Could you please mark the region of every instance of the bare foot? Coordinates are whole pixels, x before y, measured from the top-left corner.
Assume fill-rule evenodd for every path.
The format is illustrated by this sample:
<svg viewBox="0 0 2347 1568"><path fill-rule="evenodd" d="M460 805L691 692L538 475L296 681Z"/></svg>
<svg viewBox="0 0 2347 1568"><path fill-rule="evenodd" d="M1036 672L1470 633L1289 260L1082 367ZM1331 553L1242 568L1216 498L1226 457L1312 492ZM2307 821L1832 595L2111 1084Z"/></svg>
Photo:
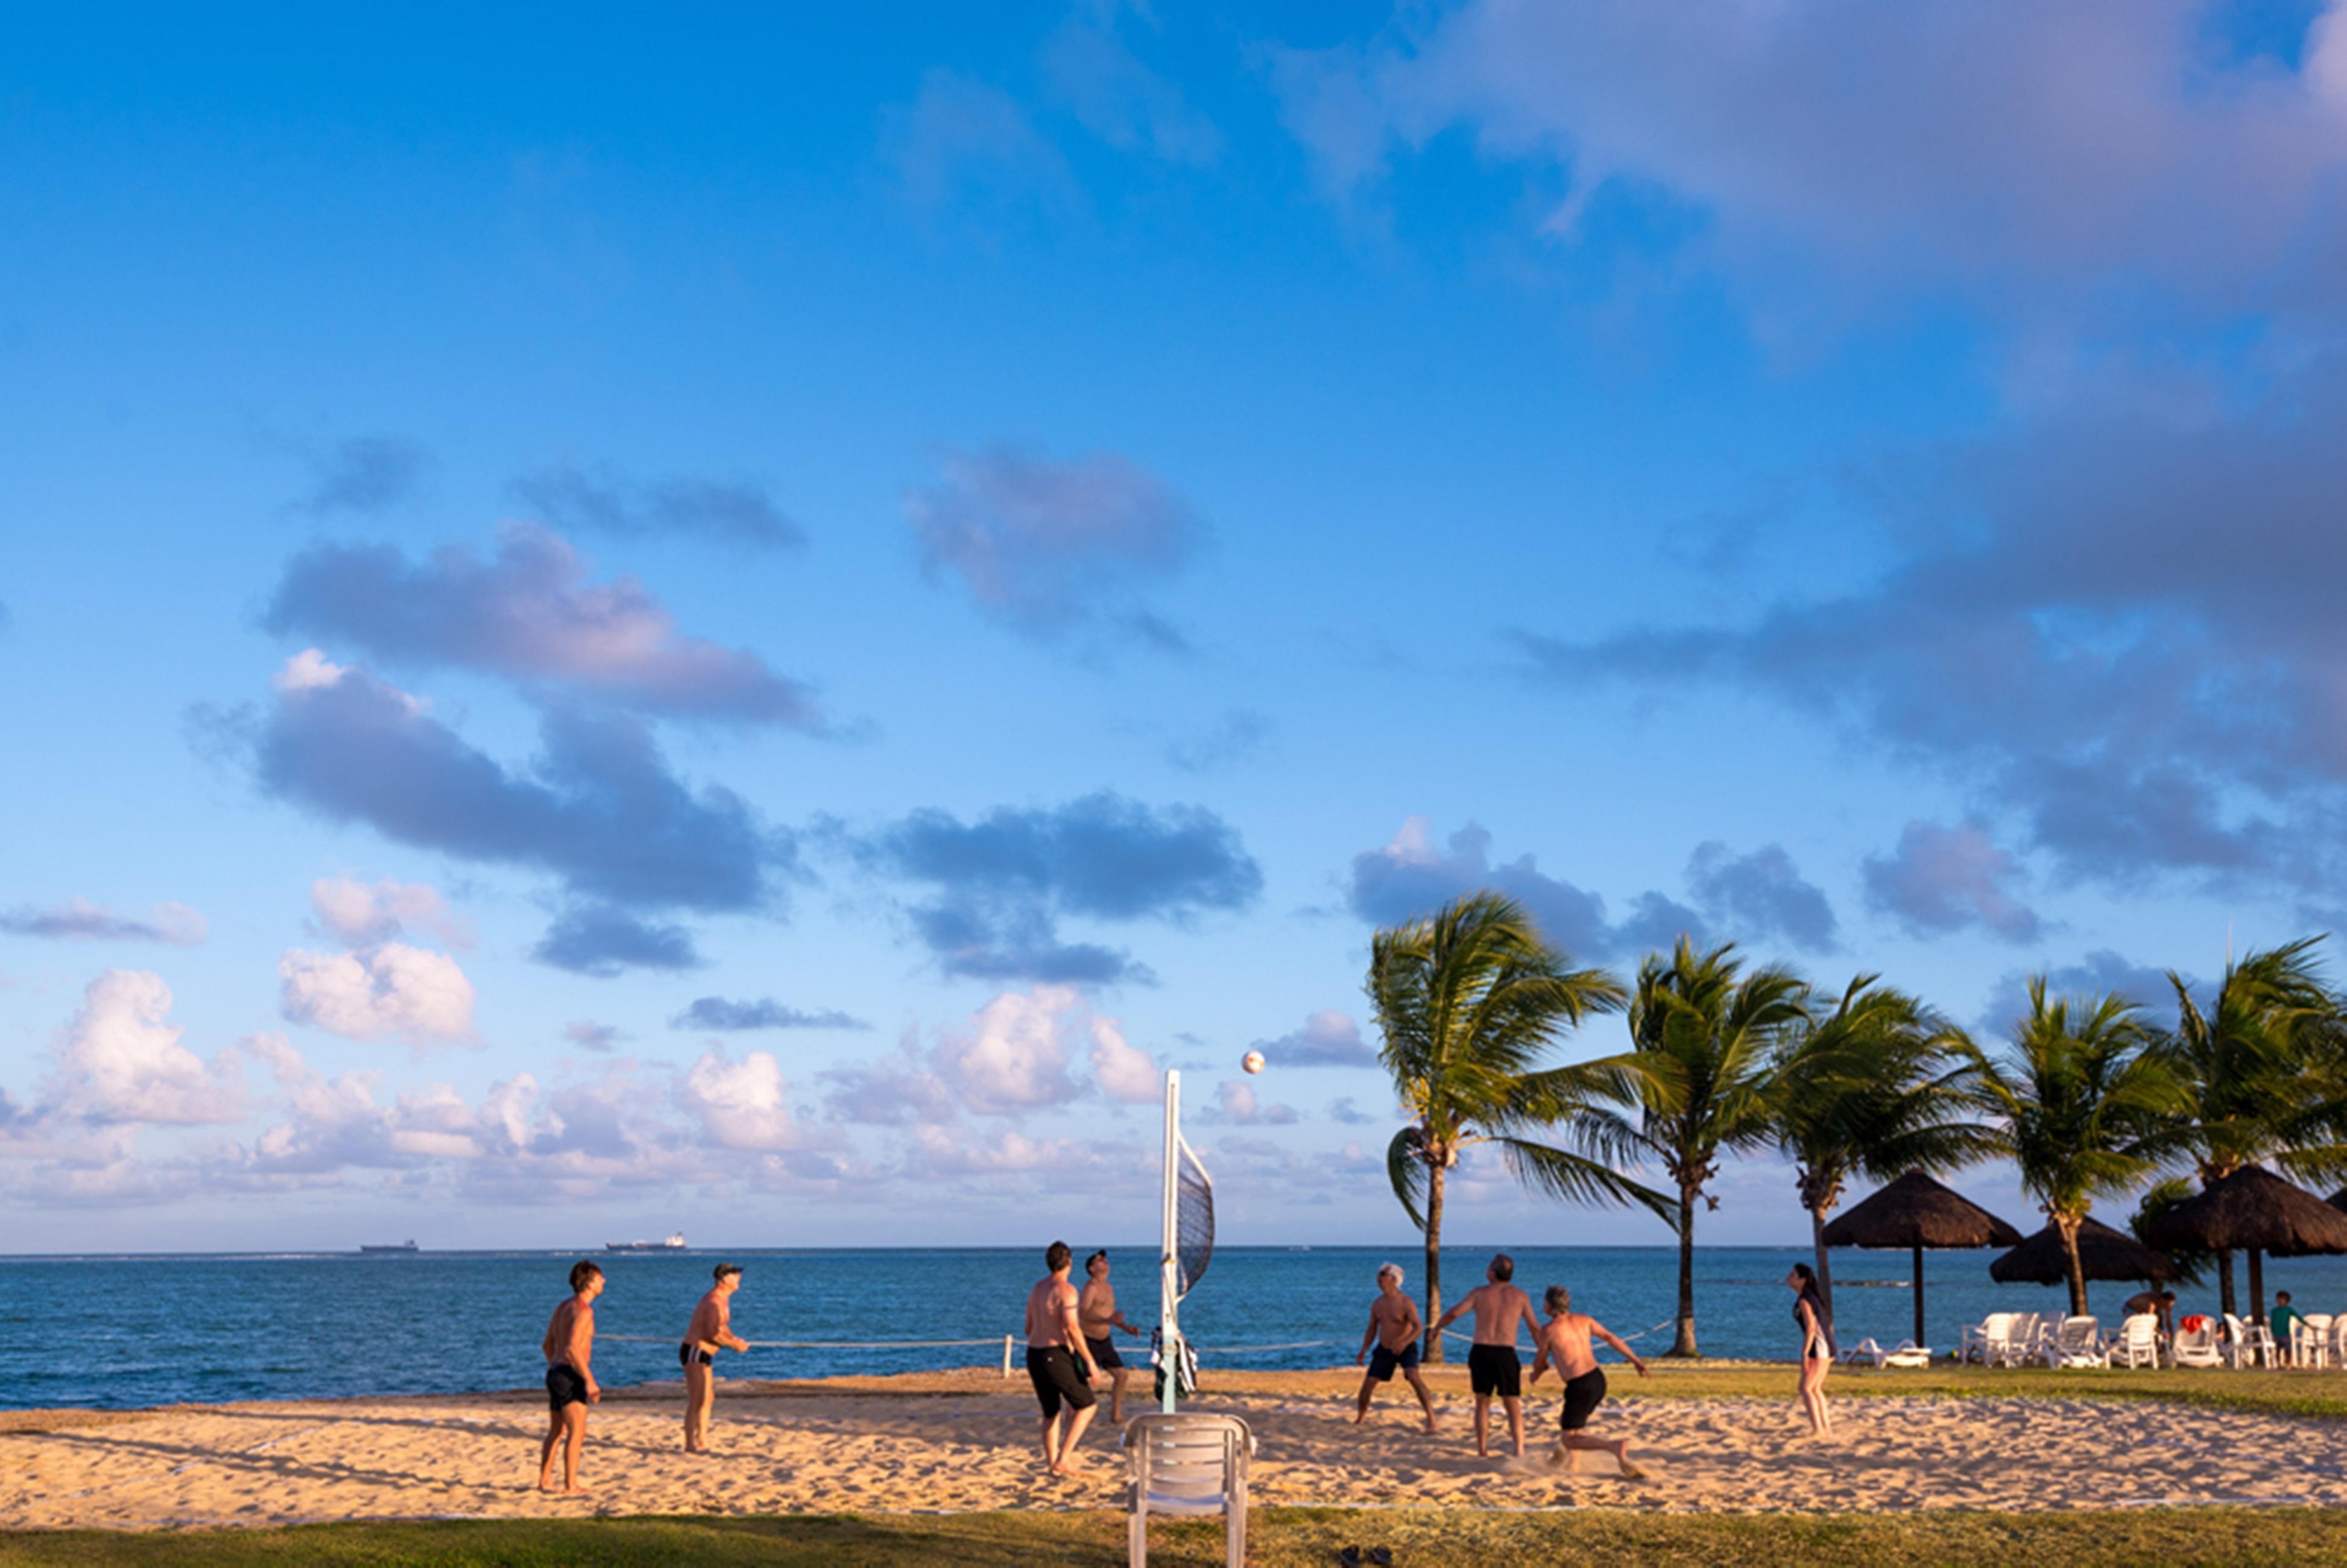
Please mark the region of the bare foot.
<svg viewBox="0 0 2347 1568"><path fill-rule="evenodd" d="M571 1485L562 1488L559 1495L569 1497L584 1497L592 1495L592 1489L582 1485Z"/></svg>
<svg viewBox="0 0 2347 1568"><path fill-rule="evenodd" d="M1634 1481L1642 1481L1648 1479L1647 1474L1638 1466L1625 1458L1619 1460L1620 1472L1623 1479Z"/></svg>

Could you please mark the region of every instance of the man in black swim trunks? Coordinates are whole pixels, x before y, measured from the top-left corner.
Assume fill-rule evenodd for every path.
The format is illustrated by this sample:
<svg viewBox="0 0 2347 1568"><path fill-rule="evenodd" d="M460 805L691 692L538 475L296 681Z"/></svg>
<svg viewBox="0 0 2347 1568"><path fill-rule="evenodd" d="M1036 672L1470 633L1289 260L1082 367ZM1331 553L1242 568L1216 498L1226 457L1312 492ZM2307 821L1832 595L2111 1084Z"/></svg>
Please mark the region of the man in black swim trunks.
<svg viewBox="0 0 2347 1568"><path fill-rule="evenodd" d="M1048 1276L1030 1289L1026 1308L1027 1366L1041 1410L1040 1441L1048 1472L1063 1478L1080 1473L1068 1460L1094 1414L1096 1400L1089 1383L1097 1374L1079 1321L1079 1294L1069 1279L1073 1254L1064 1242L1055 1240L1046 1250Z"/></svg>
<svg viewBox="0 0 2347 1568"><path fill-rule="evenodd" d="M1446 1312L1436 1325L1438 1332L1471 1311L1476 1318L1469 1360L1478 1455L1488 1455L1487 1430L1490 1401L1495 1395L1501 1399L1509 1423L1514 1455L1525 1453L1521 1398L1522 1364L1516 1350L1520 1329L1530 1329L1537 1338L1539 1328L1529 1296L1512 1284L1513 1263L1510 1255L1497 1253L1487 1266L1487 1281Z"/></svg>
<svg viewBox="0 0 2347 1568"><path fill-rule="evenodd" d="M1551 1317L1536 1336L1539 1349L1529 1379L1534 1384L1552 1362L1564 1380L1560 1456L1569 1460L1570 1450L1589 1450L1612 1452L1624 1479L1640 1480L1645 1476L1627 1458L1627 1441L1590 1438L1583 1430L1606 1393L1606 1379L1594 1355L1593 1337L1604 1340L1628 1359L1642 1378L1650 1376L1646 1366L1627 1345L1591 1317L1572 1312L1570 1292L1553 1285L1544 1293L1544 1305Z"/></svg>
<svg viewBox="0 0 2347 1568"><path fill-rule="evenodd" d="M1088 1280L1079 1294L1079 1316L1084 1339L1095 1368L1112 1375L1111 1417L1112 1425L1122 1425L1122 1403L1129 1370L1112 1342L1111 1329L1121 1328L1129 1335L1138 1336L1141 1331L1125 1318L1118 1308L1110 1276L1108 1255L1102 1250L1095 1252L1086 1262Z"/></svg>
<svg viewBox="0 0 2347 1568"><path fill-rule="evenodd" d="M606 1286L602 1271L592 1262L582 1260L572 1266L569 1277L572 1294L558 1305L551 1317L541 1347L548 1367L545 1380L549 1400L550 1426L541 1450L540 1491L552 1491L552 1466L559 1445L564 1456L564 1495L578 1495L584 1491L578 1480L589 1404L600 1402L600 1391L590 1368L594 1329L593 1303Z"/></svg>
<svg viewBox="0 0 2347 1568"><path fill-rule="evenodd" d="M709 1425L715 1391L713 1365L716 1351L720 1347L744 1353L750 1346L730 1330L730 1299L741 1283L742 1269L725 1262L713 1268L713 1285L697 1305L677 1354L684 1373L687 1400L684 1419L684 1448L688 1453L706 1453Z"/></svg>
<svg viewBox="0 0 2347 1568"><path fill-rule="evenodd" d="M1404 1276L1399 1266L1388 1262L1378 1271L1378 1296L1372 1303L1368 1327L1356 1358L1358 1366L1367 1355L1370 1359L1357 1398L1356 1425L1364 1422L1375 1387L1389 1380L1399 1369L1420 1401L1428 1433L1437 1430L1430 1391L1419 1370L1422 1321L1418 1307L1402 1290Z"/></svg>

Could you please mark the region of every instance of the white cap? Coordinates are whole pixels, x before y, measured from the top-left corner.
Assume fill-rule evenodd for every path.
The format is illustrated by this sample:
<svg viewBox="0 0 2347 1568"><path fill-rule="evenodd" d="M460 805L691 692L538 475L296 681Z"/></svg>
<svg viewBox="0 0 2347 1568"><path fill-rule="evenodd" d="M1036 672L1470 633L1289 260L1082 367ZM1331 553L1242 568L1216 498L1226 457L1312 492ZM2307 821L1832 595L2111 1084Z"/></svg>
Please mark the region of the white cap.
<svg viewBox="0 0 2347 1568"><path fill-rule="evenodd" d="M1390 1262L1382 1264L1378 1272L1378 1277L1381 1279L1390 1274L1399 1284L1405 1276L1404 1272L1399 1265Z"/></svg>

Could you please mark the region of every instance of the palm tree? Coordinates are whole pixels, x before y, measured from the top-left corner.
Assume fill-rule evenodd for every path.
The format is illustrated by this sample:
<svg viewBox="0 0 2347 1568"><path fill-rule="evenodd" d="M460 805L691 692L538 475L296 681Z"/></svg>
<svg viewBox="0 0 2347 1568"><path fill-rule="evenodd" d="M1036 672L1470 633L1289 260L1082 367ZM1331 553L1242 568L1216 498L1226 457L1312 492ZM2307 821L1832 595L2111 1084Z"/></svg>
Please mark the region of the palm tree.
<svg viewBox="0 0 2347 1568"><path fill-rule="evenodd" d="M2145 1182L2178 1148L2190 1097L2158 1051L2135 1002L2115 994L2082 999L2050 999L2042 975L2029 981L2029 1013L2014 1024L2010 1050L2003 1061L1979 1060L1981 1102L1997 1121L2003 1150L2017 1163L2024 1187L2036 1198L2063 1239L2073 1315L2086 1313L2086 1282L2077 1247L2077 1231L2096 1198L2116 1196Z"/></svg>
<svg viewBox="0 0 2347 1568"><path fill-rule="evenodd" d="M2275 1163L2308 1178L2336 1176L2342 1163L2340 1143L2347 1123L2347 1102L2337 1081L2341 1003L2321 981L2316 936L2230 960L2207 1009L2197 1005L2183 977L2168 971L2179 1011L2177 1028L2159 1045L2158 1053L2189 1096L2185 1142L2203 1187L2250 1163ZM2219 1254L2221 1310L2236 1311L2230 1254Z"/></svg>
<svg viewBox="0 0 2347 1568"><path fill-rule="evenodd" d="M1939 1174L1994 1153L1994 1134L1979 1122L1975 1056L1960 1028L1911 995L1878 983L1878 975L1854 978L1832 1012L1815 1017L1783 1042L1769 1086L1775 1140L1795 1166L1799 1200L1811 1219L1816 1273L1829 1323L1833 1310L1829 1255L1821 1238L1828 1216L1853 1174L1886 1181L1914 1168Z"/></svg>
<svg viewBox="0 0 2347 1568"><path fill-rule="evenodd" d="M1601 1161L1535 1142L1525 1134L1566 1117L1594 1093L1612 1091L1624 1069L1619 1061L1542 1069L1541 1062L1563 1029L1624 1005L1621 982L1602 969L1571 968L1520 906L1493 893L1465 896L1430 917L1375 933L1368 989L1382 1034L1379 1057L1412 1121L1395 1135L1387 1154L1394 1193L1425 1237L1427 1360L1443 1359L1435 1323L1442 1311L1440 1253L1447 1175L1470 1146L1495 1144L1519 1179L1538 1191L1576 1201L1660 1201Z"/></svg>
<svg viewBox="0 0 2347 1568"><path fill-rule="evenodd" d="M1667 962L1654 953L1643 959L1628 1013L1634 1049L1627 1060L1642 1071L1614 1074L1612 1099L1621 1111L1600 1111L1578 1120L1583 1146L1602 1154L1626 1149L1659 1161L1670 1180L1674 1206L1665 1216L1677 1232L1679 1250L1678 1305L1673 1357L1698 1357L1694 1322L1693 1241L1696 1202L1706 1198L1724 1150L1760 1147L1772 1136L1773 1105L1768 1091L1773 1059L1809 1020L1809 989L1791 969L1771 964L1744 974L1732 943L1699 954L1683 935Z"/></svg>

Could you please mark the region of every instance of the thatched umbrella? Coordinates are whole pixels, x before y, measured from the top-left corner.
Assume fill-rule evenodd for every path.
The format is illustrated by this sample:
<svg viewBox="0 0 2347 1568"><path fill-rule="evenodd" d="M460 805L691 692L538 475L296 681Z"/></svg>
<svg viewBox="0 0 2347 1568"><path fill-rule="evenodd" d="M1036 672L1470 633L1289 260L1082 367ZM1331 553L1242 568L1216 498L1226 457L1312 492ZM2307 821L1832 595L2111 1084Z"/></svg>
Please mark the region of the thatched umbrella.
<svg viewBox="0 0 2347 1568"><path fill-rule="evenodd" d="M2208 1186L2203 1192L2149 1220L2147 1239L2152 1245L2214 1251L2246 1250L2253 1322L2264 1322L2261 1255L2300 1255L2347 1254L2347 1214L2260 1167L2246 1166Z"/></svg>
<svg viewBox="0 0 2347 1568"><path fill-rule="evenodd" d="M2179 1271L2170 1259L2126 1234L2089 1218L2083 1219L2076 1240L2085 1278L2091 1280L2163 1282L2177 1277ZM1992 1278L2000 1283L2034 1283L2049 1286L2067 1283L2067 1261L2058 1227L2050 1225L1996 1259L1988 1266Z"/></svg>
<svg viewBox="0 0 2347 1568"><path fill-rule="evenodd" d="M1915 1343L1925 1345L1923 1248L1973 1249L1993 1245L2015 1246L2024 1239L2016 1229L1919 1171L1910 1171L1837 1217L1824 1228L1821 1239L1827 1247L1910 1248L1912 1252Z"/></svg>

